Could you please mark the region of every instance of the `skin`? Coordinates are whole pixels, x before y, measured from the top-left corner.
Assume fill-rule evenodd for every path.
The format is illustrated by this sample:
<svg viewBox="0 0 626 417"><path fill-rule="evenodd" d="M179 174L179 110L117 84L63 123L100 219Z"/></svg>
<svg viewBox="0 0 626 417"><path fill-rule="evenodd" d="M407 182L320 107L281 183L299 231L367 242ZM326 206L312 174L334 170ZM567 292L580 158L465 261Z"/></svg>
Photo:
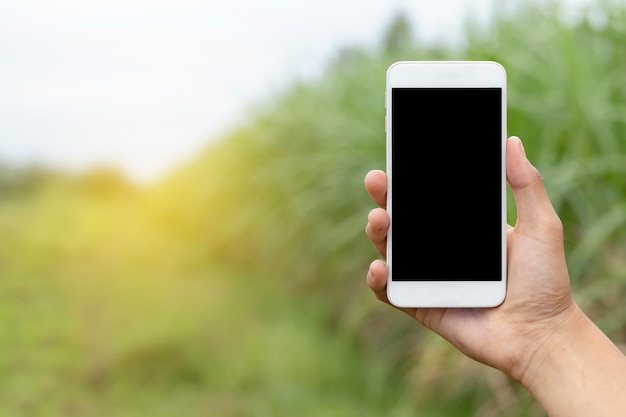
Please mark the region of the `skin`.
<svg viewBox="0 0 626 417"><path fill-rule="evenodd" d="M580 309L572 296L563 243L563 229L562 224L547 195L540 173L526 158L522 143L517 136L507 139L506 153L507 179L515 200L518 216L515 226L507 226L507 271L508 279L507 298L499 307L484 309L396 308L446 339L466 355L480 362L500 370L518 381L530 391L550 416L626 416L626 357ZM365 175L365 187L374 202L380 206L369 212L366 234L382 258L386 257L386 239L390 221L385 209L386 201L387 179L385 172L373 169ZM386 293L387 266L384 260L376 259L370 265L367 277L367 284L378 299L390 305Z"/></svg>

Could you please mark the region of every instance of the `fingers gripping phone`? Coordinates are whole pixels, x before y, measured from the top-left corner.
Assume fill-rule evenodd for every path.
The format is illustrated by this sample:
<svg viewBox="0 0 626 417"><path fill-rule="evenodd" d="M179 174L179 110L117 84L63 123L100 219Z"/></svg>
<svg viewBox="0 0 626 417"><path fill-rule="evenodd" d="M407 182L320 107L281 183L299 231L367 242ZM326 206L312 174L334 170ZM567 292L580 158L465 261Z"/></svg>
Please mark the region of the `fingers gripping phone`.
<svg viewBox="0 0 626 417"><path fill-rule="evenodd" d="M387 243L387 261L389 268L387 294L391 303L400 307L493 307L502 303L506 294L506 184L505 163L506 127L506 72L499 63L485 61L402 61L388 67L386 83L386 125L388 190L387 195L387 210L391 220Z"/></svg>

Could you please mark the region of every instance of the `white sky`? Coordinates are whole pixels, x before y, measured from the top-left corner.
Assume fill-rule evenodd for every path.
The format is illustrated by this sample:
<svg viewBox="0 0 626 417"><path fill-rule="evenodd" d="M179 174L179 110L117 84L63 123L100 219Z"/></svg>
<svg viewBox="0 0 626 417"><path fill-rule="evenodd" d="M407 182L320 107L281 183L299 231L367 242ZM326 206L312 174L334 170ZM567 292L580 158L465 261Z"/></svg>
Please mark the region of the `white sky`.
<svg viewBox="0 0 626 417"><path fill-rule="evenodd" d="M369 46L379 42L384 29L397 11L406 10L420 39L456 39L467 10L483 21L489 17L491 0L302 0L298 1L282 0L1 0L0 5L0 159L13 164L41 162L67 169L84 169L95 164L115 165L140 183L152 181L196 152L237 122L248 105L259 102L297 76L313 76L340 47L350 45Z"/></svg>

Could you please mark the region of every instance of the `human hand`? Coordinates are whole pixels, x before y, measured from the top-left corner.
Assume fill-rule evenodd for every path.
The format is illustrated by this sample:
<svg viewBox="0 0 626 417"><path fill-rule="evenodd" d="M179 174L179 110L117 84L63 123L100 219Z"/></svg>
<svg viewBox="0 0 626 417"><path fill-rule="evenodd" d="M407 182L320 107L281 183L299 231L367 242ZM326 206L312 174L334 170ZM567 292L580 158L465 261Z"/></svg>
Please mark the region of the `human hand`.
<svg viewBox="0 0 626 417"><path fill-rule="evenodd" d="M507 180L514 196L518 214L515 227L509 226L507 232L507 270L508 280L507 297L499 307L482 309L426 308L397 308L446 339L469 357L496 368L521 381L530 373L534 373L534 365L542 362L538 356L550 353L551 338L557 330L569 322L578 320L582 314L572 298L564 251L562 224L551 204L539 173L526 158L521 141L516 136L507 139L506 152ZM387 177L383 171L373 170L365 176L365 186L372 199L380 206L369 213L366 234L382 257L386 257L386 239L390 221L385 209L386 203ZM383 260L376 260L371 263L367 277L368 285L380 301L390 304L386 294L387 266Z"/></svg>

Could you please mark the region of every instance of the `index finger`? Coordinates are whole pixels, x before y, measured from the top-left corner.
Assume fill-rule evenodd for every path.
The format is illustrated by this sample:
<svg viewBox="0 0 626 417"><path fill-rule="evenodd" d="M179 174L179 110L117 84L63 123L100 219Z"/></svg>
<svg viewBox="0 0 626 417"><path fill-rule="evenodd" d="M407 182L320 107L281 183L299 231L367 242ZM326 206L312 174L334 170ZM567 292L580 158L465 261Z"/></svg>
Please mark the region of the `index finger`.
<svg viewBox="0 0 626 417"><path fill-rule="evenodd" d="M385 172L381 170L371 170L365 175L364 181L366 189L373 201L383 208L386 208L387 186L387 176Z"/></svg>

